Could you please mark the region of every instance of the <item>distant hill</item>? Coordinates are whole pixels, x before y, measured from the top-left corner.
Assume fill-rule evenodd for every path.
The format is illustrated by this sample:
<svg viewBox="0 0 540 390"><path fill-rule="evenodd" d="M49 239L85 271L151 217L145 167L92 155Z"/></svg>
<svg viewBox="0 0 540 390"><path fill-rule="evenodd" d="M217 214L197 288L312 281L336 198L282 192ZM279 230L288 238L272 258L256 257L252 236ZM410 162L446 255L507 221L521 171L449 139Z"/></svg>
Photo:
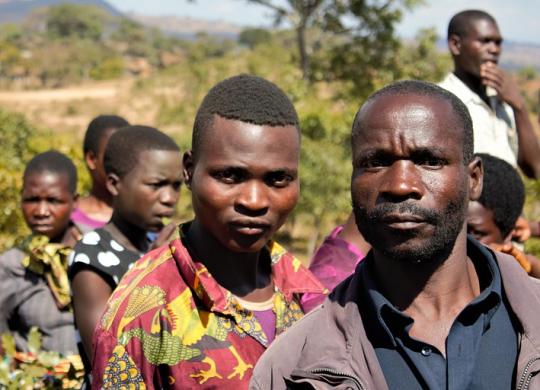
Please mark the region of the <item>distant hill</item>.
<svg viewBox="0 0 540 390"><path fill-rule="evenodd" d="M502 53L500 59L500 65L504 70L511 71L515 71L520 69L527 65L532 66L540 72L540 45L520 43L516 42L504 41ZM448 48L446 39L439 39L437 43L437 48L442 51L448 51Z"/></svg>
<svg viewBox="0 0 540 390"><path fill-rule="evenodd" d="M175 16L151 16L129 13L126 16L147 26L156 27L160 29L165 33L184 38L194 38L197 33L204 32L224 38L236 39L239 33L242 31L243 27L223 22L219 22L206 20L199 20Z"/></svg>
<svg viewBox="0 0 540 390"><path fill-rule="evenodd" d="M66 2L65 0L0 0L0 24L9 23L18 23L24 20L34 9L38 8L51 6ZM122 13L112 6L107 1L101 0L70 0L69 3L94 5L105 10L113 16L122 16Z"/></svg>

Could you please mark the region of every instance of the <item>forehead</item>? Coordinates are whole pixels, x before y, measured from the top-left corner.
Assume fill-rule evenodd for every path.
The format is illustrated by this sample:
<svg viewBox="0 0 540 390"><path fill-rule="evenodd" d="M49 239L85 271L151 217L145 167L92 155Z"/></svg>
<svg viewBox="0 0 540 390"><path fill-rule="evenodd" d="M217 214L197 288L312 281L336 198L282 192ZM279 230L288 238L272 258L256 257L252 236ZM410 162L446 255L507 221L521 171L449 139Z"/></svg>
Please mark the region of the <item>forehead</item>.
<svg viewBox="0 0 540 390"><path fill-rule="evenodd" d="M170 150L144 150L139 153L134 166L126 175L127 176L131 174L153 174L158 172L165 173L175 172L176 173L181 172L182 166L182 155L180 151Z"/></svg>
<svg viewBox="0 0 540 390"><path fill-rule="evenodd" d="M265 165L275 167L280 165L297 166L300 152L300 136L297 128L293 125L279 126L256 125L236 120L228 119L216 116L213 125L207 131L196 159L198 161L212 162L214 164L246 166L253 165Z"/></svg>
<svg viewBox="0 0 540 390"><path fill-rule="evenodd" d="M359 151L399 144L408 148L435 149L448 149L462 156L463 138L463 130L460 126L451 104L447 101L435 96L423 96L412 94L395 95L390 94L377 97L362 109L355 131L355 140L353 146L355 154Z"/></svg>
<svg viewBox="0 0 540 390"><path fill-rule="evenodd" d="M489 19L473 19L469 20L466 26L466 33L471 35L478 36L496 37L500 38L500 32L497 24Z"/></svg>
<svg viewBox="0 0 540 390"><path fill-rule="evenodd" d="M69 176L65 173L60 173L48 171L44 171L40 172L36 171L37 172L31 172L26 175L24 179L23 187L23 191L41 191L45 190L56 191L69 191Z"/></svg>

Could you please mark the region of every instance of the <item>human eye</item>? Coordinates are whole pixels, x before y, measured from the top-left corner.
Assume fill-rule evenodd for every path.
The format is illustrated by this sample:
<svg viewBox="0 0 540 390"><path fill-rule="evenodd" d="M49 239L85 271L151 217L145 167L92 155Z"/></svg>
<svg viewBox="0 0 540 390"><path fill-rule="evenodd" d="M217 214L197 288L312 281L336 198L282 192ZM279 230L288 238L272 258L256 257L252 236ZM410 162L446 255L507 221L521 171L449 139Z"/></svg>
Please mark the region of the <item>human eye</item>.
<svg viewBox="0 0 540 390"><path fill-rule="evenodd" d="M269 175L268 180L269 184L275 187L280 188L286 187L293 179L294 178L290 175L284 172L276 172Z"/></svg>
<svg viewBox="0 0 540 390"><path fill-rule="evenodd" d="M149 182L148 181L147 186L153 189L158 189L162 187L163 186L163 182L157 181L153 182Z"/></svg>
<svg viewBox="0 0 540 390"><path fill-rule="evenodd" d="M427 152L429 153L420 153L416 156L415 160L417 165L421 165L430 169L439 169L448 164L448 159L440 157L434 154Z"/></svg>
<svg viewBox="0 0 540 390"><path fill-rule="evenodd" d="M471 235L473 237L478 240L480 240L487 235L486 234L486 233L479 230L471 226L468 226L467 229L467 234Z"/></svg>
<svg viewBox="0 0 540 390"><path fill-rule="evenodd" d="M39 201L40 200L36 197L31 196L29 197L23 197L22 202L27 203L35 203Z"/></svg>
<svg viewBox="0 0 540 390"><path fill-rule="evenodd" d="M226 169L228 170L224 170L217 172L216 172L214 176L220 181L226 184L232 184L237 183L240 179L238 174L231 169Z"/></svg>
<svg viewBox="0 0 540 390"><path fill-rule="evenodd" d="M177 191L180 190L182 183L182 181L176 181L178 182L173 182L172 185L173 189Z"/></svg>

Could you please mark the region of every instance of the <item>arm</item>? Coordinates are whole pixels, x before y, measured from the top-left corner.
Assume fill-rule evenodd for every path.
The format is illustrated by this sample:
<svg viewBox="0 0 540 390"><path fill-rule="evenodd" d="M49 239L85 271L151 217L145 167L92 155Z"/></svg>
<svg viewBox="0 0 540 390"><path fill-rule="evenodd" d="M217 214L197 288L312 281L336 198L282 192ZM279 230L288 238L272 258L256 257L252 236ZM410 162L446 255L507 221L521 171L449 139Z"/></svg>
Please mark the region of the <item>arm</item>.
<svg viewBox="0 0 540 390"><path fill-rule="evenodd" d="M76 273L72 283L74 311L75 315L75 320L85 349L90 361L92 361L92 352L93 350L92 343L94 331L100 320L105 309L108 300L112 292L111 288L100 275L88 269L83 269Z"/></svg>
<svg viewBox="0 0 540 390"><path fill-rule="evenodd" d="M535 179L540 178L540 147L527 111L525 101L521 95L515 83L494 63L488 62L482 66L482 77L484 85L492 87L496 90L500 100L507 103L513 109L514 113L518 138L518 164L526 176Z"/></svg>
<svg viewBox="0 0 540 390"><path fill-rule="evenodd" d="M529 275L535 278L540 279L540 259L539 259L534 256L530 254L526 254L527 259L531 265L531 270L529 273Z"/></svg>

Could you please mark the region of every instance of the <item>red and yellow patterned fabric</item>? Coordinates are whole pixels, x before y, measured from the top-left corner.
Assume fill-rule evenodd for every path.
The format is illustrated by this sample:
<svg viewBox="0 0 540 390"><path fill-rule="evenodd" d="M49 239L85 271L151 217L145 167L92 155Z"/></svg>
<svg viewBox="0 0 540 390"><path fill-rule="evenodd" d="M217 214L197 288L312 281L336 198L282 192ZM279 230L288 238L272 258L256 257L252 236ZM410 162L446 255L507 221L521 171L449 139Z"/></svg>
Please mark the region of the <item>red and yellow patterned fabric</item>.
<svg viewBox="0 0 540 390"><path fill-rule="evenodd" d="M202 263L193 260L183 243L182 225L168 245L151 252L139 260L124 277L113 294L94 336L93 389L236 389L247 389L254 366L266 348L267 339L255 315L241 306L230 292L219 285ZM327 293L326 289L298 260L276 243L270 241L267 247L275 287L274 308L276 315L276 338L303 316L298 293Z"/></svg>

